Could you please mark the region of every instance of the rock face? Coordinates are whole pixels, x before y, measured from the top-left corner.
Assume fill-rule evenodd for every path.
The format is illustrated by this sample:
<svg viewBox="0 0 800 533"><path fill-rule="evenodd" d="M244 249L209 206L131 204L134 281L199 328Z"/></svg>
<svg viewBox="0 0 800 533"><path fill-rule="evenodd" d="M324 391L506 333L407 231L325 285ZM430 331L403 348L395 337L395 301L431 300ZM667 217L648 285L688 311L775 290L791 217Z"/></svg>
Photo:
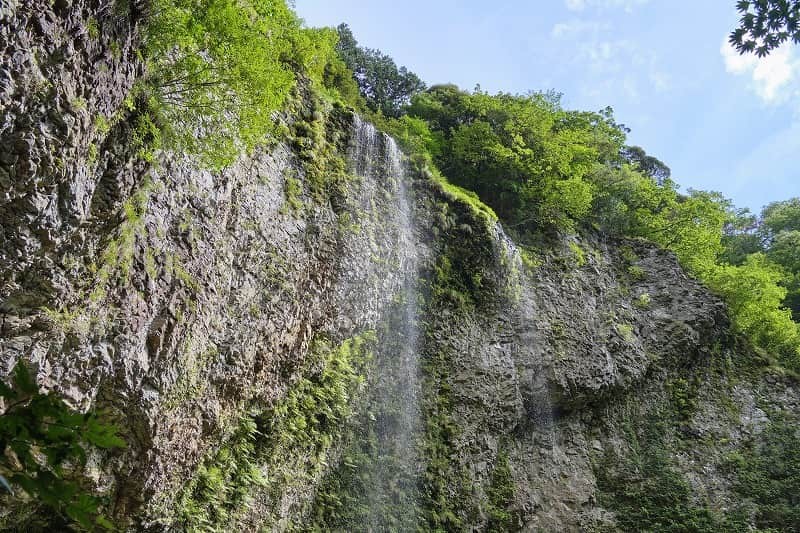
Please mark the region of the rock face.
<svg viewBox="0 0 800 533"><path fill-rule="evenodd" d="M2 316L0 373L6 377L19 359L35 369L39 388L57 393L78 409L105 409L122 427L127 449L97 455L90 477L97 492L109 496L109 514L130 530L368 530L400 529L526 531L635 530L619 485L641 486L635 465L655 467L654 486L640 489L648 497L676 478L680 496L659 508L712 516L740 507L744 524L758 519L758 502L745 504L730 457L744 449L755 453L777 419L796 424L800 396L792 378L754 368L752 351L730 333L724 305L683 272L673 256L644 242L610 240L595 234L556 239L535 249L517 246L495 221L421 169L402 161L393 141L345 109L325 104L301 88L286 121L292 135L213 174L186 156L166 153L154 166L141 162L128 139L136 113L123 104L141 69L135 58L138 3L107 3L0 0L0 312ZM0 513L8 529L20 517L13 504ZM328 162L322 175L308 161L341 160L345 173Z"/></svg>

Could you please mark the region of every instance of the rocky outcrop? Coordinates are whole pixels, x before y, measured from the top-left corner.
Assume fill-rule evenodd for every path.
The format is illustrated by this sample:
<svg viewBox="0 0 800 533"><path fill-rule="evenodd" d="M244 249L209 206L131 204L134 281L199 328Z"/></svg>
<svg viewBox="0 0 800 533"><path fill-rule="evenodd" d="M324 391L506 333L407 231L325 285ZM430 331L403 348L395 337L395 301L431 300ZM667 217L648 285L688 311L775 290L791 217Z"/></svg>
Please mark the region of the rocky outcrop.
<svg viewBox="0 0 800 533"><path fill-rule="evenodd" d="M643 503L665 483L677 498L660 508L711 517L746 505L737 480L735 455L759 458L761 437L795 415L800 399L794 379L766 367L745 343L731 334L723 303L683 272L673 256L643 241L617 241L587 230L579 237L553 237L535 246L518 246L476 202L403 159L393 141L344 108L325 103L301 84L284 120L289 136L240 159L222 172L207 171L189 155L163 153L153 165L143 162L130 138L137 111L127 97L142 68L135 58L140 2L0 1L0 222L0 374L6 377L19 359L35 369L39 388L57 393L78 409L102 409L121 425L127 449L97 454L87 475L96 492L109 496L109 514L130 530L283 530L316 527L335 530L400 529L570 531L632 529L621 484L640 490ZM7 528L19 517L12 504L0 512ZM741 520L752 521L759 512L753 496ZM653 469L652 485L642 485L641 465Z"/></svg>

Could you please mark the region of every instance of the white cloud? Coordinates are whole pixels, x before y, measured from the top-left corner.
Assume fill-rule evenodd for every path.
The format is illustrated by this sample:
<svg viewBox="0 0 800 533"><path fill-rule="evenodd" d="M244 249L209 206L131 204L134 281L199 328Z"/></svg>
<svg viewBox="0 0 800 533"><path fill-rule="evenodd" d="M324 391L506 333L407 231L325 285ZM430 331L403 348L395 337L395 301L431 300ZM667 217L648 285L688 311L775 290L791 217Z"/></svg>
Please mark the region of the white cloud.
<svg viewBox="0 0 800 533"><path fill-rule="evenodd" d="M602 23L595 21L573 20L568 22L558 23L554 25L551 31L551 36L558 39L578 38L585 39L590 35L595 36L602 31L610 28L608 24Z"/></svg>
<svg viewBox="0 0 800 533"><path fill-rule="evenodd" d="M661 93L668 91L672 85L669 74L660 69L657 55L651 50L641 48L631 41L624 39L609 39L607 34L612 28L608 25L590 21L576 20L557 24L551 29L551 35L556 39L573 41L575 51L570 62L587 74L587 83L582 89L585 94L596 96L615 94L623 94L631 100L639 101L648 89Z"/></svg>
<svg viewBox="0 0 800 533"><path fill-rule="evenodd" d="M568 10L577 12L582 11L588 7L599 9L617 9L621 8L627 12L631 12L637 7L645 4L649 2L649 0L565 0L565 4Z"/></svg>
<svg viewBox="0 0 800 533"><path fill-rule="evenodd" d="M751 81L751 87L764 102L770 104L784 103L792 97L797 97L800 90L800 60L795 57L796 46L783 46L775 50L769 55L763 58L759 58L751 54L741 55L725 41L721 45L720 52L724 61L726 71L737 76L748 76Z"/></svg>

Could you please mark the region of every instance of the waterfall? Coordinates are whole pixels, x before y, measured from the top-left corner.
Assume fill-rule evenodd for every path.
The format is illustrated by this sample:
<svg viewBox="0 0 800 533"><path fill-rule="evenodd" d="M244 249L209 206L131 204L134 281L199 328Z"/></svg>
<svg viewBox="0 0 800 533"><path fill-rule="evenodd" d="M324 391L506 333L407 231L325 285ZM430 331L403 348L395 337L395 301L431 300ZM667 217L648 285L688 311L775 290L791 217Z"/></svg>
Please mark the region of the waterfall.
<svg viewBox="0 0 800 533"><path fill-rule="evenodd" d="M537 339L530 336L530 329L522 325L530 322L530 317L537 316L537 312L535 289L524 280L526 270L519 247L504 231L501 225L495 226L496 240L502 248L502 255L508 258L507 278L508 292L513 294L515 286L521 289L515 297L515 314L520 325L516 329L524 335L519 350L526 350L520 358L530 362L531 368L520 378L527 381L526 388L529 392L523 401L530 432L531 446L540 450L546 450L553 457L557 456L558 448L556 433L556 416L553 399L548 384L546 363L541 354L532 349L537 344Z"/></svg>
<svg viewBox="0 0 800 533"><path fill-rule="evenodd" d="M417 484L422 462L418 455L417 442L422 426L419 399L420 390L418 302L419 262L410 182L402 160L402 154L392 138L356 117L351 159L354 172L369 182L363 187L389 190L392 194L392 205L387 222L391 227L397 272L402 278L402 283L384 328L380 333L380 343L371 380L368 407L371 431L362 438L369 439L370 461L362 466L365 482L363 500L369 510L365 524L353 524L369 531L415 531L417 527Z"/></svg>

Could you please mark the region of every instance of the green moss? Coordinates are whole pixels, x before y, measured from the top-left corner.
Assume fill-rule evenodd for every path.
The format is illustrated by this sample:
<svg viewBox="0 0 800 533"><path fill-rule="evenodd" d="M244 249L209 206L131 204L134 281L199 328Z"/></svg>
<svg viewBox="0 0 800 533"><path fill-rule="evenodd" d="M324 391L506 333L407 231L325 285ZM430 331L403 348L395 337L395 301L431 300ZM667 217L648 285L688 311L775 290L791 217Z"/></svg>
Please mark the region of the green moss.
<svg viewBox="0 0 800 533"><path fill-rule="evenodd" d="M286 201L286 205L288 205L293 212L298 212L303 208L302 195L303 191L302 184L299 180L287 175L284 186L284 193Z"/></svg>
<svg viewBox="0 0 800 533"><path fill-rule="evenodd" d="M488 225L493 225L498 221L498 217L492 209L481 201L477 194L471 191L462 188L449 182L437 171L432 174L432 181L439 186L449 201L462 203L467 206L479 219L484 221Z"/></svg>
<svg viewBox="0 0 800 533"><path fill-rule="evenodd" d="M512 509L516 489L509 464L507 452L499 451L491 477L490 485L487 490L488 503L486 510L488 517L487 531L494 532L506 532L519 530L517 513Z"/></svg>
<svg viewBox="0 0 800 533"><path fill-rule="evenodd" d="M99 37L100 33L99 27L97 19L93 17L89 17L86 26L88 34L92 39L96 39Z"/></svg>
<svg viewBox="0 0 800 533"><path fill-rule="evenodd" d="M724 519L706 507L693 502L691 489L688 483L672 464L672 453L664 439L672 430L662 414L658 413L643 420L640 431L633 430L633 424L624 426L627 448L626 455L620 457L610 452L596 465L595 472L598 484L600 504L615 512L619 529L628 532L654 531L663 532L685 532L712 533L720 531L733 531L723 525Z"/></svg>
<svg viewBox="0 0 800 533"><path fill-rule="evenodd" d="M98 159L98 146L94 143L89 143L87 150L87 165L91 167L97 163Z"/></svg>
<svg viewBox="0 0 800 533"><path fill-rule="evenodd" d="M637 307L641 309L645 309L650 306L652 301L651 296L647 293L642 293L635 299L634 303Z"/></svg>
<svg viewBox="0 0 800 533"><path fill-rule="evenodd" d="M348 178L339 131L344 128L341 117L324 102L317 93L312 92L300 97L296 97L293 103L294 113L299 119L291 124L290 133L291 144L300 161L313 197L318 201L325 201L331 194L335 194L347 184Z"/></svg>
<svg viewBox="0 0 800 533"><path fill-rule="evenodd" d="M676 378L667 382L666 387L671 399L674 413L676 414L679 421L685 422L690 419L697 409L698 399L698 390L700 386L700 381L696 378L685 379L683 378Z"/></svg>
<svg viewBox="0 0 800 533"><path fill-rule="evenodd" d="M174 254L171 254L171 260L167 262L168 267L167 271L174 275L183 285L195 293L200 290L200 283L186 270L178 256Z"/></svg>
<svg viewBox="0 0 800 533"><path fill-rule="evenodd" d="M111 123L105 116L101 115L97 115L93 122L93 126L96 132L101 136L106 135L110 131L111 127Z"/></svg>
<svg viewBox="0 0 800 533"><path fill-rule="evenodd" d="M458 461L459 456L456 440L461 431L453 416L454 402L451 389L444 379L444 354L441 353L425 361L426 391L423 403L425 419L425 432L422 452L427 461L426 468L421 484L422 496L422 515L427 531L462 531L466 528L462 516L475 505L472 499L472 484L469 475Z"/></svg>
<svg viewBox="0 0 800 533"><path fill-rule="evenodd" d="M624 245L619 248L620 254L624 262L630 265L635 263L640 260L639 256L637 255L629 245Z"/></svg>
<svg viewBox="0 0 800 533"><path fill-rule="evenodd" d="M63 308L55 309L44 307L40 309L44 315L57 330L65 334L73 334L79 336L83 336L89 333L91 326L91 320L86 314L84 308L71 309Z"/></svg>
<svg viewBox="0 0 800 533"><path fill-rule="evenodd" d="M158 275L158 271L153 249L148 247L145 251L144 261L145 271L151 280L156 280Z"/></svg>
<svg viewBox="0 0 800 533"><path fill-rule="evenodd" d="M144 232L144 217L149 199L153 186L150 180L146 182L127 200L122 205L123 222L118 228L116 236L107 242L100 256L100 261L89 266L89 272L95 276L88 295L89 302L96 304L102 301L106 298L109 286L113 283L121 285L128 285L134 262L137 241Z"/></svg>
<svg viewBox="0 0 800 533"><path fill-rule="evenodd" d="M84 98L80 97L73 97L75 98L70 98L69 103L71 108L75 111L81 111L87 109L87 102Z"/></svg>
<svg viewBox="0 0 800 533"><path fill-rule="evenodd" d="M629 324L625 323L618 323L614 325L616 330L626 343L633 343L636 339L633 330L633 326Z"/></svg>
<svg viewBox="0 0 800 533"><path fill-rule="evenodd" d="M213 345L202 350L197 349L194 336L189 330L185 335L180 351L180 372L174 386L166 392L163 404L164 409L169 410L175 409L184 404L201 396L208 386L208 382L204 379L205 371L209 364L216 359L219 354L218 347ZM176 319L179 323L181 317Z"/></svg>
<svg viewBox="0 0 800 533"><path fill-rule="evenodd" d="M632 265L627 268L627 272L633 281L643 281L646 277L646 273L643 268L638 265Z"/></svg>
<svg viewBox="0 0 800 533"><path fill-rule="evenodd" d="M737 508L730 514L741 522L750 521L760 530L771 531L796 531L800 529L800 442L797 437L797 420L786 414L772 414L770 424L758 438L747 442L741 449L727 456L726 467L736 478L734 489L739 496Z"/></svg>
<svg viewBox="0 0 800 533"><path fill-rule="evenodd" d="M575 265L579 268L585 266L586 262L586 254L582 247L577 243L573 241L569 241L568 245L573 256L575 261Z"/></svg>
<svg viewBox="0 0 800 533"><path fill-rule="evenodd" d="M530 249L526 247L521 247L520 250L521 257L523 264L526 268L530 270L534 270L540 268L543 264L541 257L535 251Z"/></svg>

